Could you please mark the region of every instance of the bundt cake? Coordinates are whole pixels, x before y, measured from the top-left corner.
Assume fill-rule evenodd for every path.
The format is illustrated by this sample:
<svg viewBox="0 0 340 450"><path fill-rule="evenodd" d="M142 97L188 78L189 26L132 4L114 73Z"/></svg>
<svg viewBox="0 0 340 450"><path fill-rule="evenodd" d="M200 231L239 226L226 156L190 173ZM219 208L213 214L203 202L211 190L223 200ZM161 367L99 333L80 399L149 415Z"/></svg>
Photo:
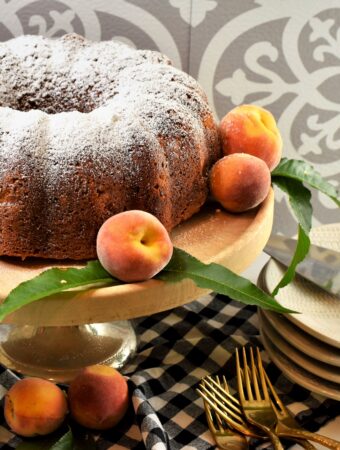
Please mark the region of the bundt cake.
<svg viewBox="0 0 340 450"><path fill-rule="evenodd" d="M49 39L39 36L22 36L0 44L0 255L62 259L87 259L96 257L95 239L98 229L107 218L121 211L132 209L142 209L154 214L169 230L198 211L206 199L208 190L208 170L220 156L220 148L216 124L203 91L193 78L172 66L168 58L156 51L138 50L114 41L91 42L74 33L58 39Z"/></svg>

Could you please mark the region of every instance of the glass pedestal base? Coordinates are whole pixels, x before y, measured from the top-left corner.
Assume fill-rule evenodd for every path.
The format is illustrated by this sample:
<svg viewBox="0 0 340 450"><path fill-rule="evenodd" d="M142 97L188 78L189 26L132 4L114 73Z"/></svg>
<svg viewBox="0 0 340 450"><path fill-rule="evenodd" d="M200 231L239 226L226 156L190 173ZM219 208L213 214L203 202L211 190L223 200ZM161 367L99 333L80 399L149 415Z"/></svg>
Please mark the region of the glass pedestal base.
<svg viewBox="0 0 340 450"><path fill-rule="evenodd" d="M88 324L76 326L44 327L0 325L0 362L7 367L25 376L37 376L57 382L62 382L66 383L72 380L79 372L84 367L95 364L105 364L115 368L121 368L136 351L137 339L131 321L116 321L108 323Z"/></svg>

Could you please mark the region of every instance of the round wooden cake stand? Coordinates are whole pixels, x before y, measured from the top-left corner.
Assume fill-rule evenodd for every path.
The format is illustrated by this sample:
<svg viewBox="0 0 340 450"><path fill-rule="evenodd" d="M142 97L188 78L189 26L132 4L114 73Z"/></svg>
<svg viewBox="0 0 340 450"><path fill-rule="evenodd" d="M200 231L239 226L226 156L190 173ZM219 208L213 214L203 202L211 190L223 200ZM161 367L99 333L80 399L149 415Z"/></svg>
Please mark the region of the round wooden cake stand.
<svg viewBox="0 0 340 450"><path fill-rule="evenodd" d="M68 381L74 377L82 367L97 363L104 363L121 368L135 350L137 341L130 319L146 316L180 306L210 292L197 287L190 279L175 283L168 283L157 280L150 280L145 282L81 290L74 290L32 303L7 316L0 327L0 362L10 368L26 375L40 376L57 381ZM241 214L230 214L222 210L217 204L209 203L198 213L189 220L175 228L171 234L174 245L186 251L206 263L214 262L222 264L238 274L244 271L260 254L270 235L273 221L274 195L272 189L267 198L257 209ZM20 283L51 267L81 267L81 264L60 263L55 261L38 260L20 261L9 258L0 258L0 300L4 299L12 289Z"/></svg>

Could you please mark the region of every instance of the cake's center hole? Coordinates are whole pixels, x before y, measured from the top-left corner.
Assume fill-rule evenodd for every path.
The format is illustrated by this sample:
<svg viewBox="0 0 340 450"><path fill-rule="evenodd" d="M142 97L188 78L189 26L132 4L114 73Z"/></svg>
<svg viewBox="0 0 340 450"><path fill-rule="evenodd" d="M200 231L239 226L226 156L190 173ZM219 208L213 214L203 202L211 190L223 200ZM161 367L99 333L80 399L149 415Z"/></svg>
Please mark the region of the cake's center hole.
<svg viewBox="0 0 340 450"><path fill-rule="evenodd" d="M34 97L26 94L18 94L18 92L14 92L10 102L6 102L0 101L0 106L6 106L21 111L40 110L50 114L73 111L78 111L84 113L88 113L100 106L99 99L95 102L93 99L84 96L78 95L74 92L73 95L65 90L65 95L56 94L45 92L37 93Z"/></svg>
<svg viewBox="0 0 340 450"><path fill-rule="evenodd" d="M28 98L24 96L17 100L19 101L14 101L9 104L0 102L0 106L7 106L13 109L21 111L40 110L45 112L49 114L55 114L63 112L76 111L84 113L88 113L95 109L99 106L87 100L69 99L65 97L58 97L54 98L50 97L41 98L37 97L33 99Z"/></svg>

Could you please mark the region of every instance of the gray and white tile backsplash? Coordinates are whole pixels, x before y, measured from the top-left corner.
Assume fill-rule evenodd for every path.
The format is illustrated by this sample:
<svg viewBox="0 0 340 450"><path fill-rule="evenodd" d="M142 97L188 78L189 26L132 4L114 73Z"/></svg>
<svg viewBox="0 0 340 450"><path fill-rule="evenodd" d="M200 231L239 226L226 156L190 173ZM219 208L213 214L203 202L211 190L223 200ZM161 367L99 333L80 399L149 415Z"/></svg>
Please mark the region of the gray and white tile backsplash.
<svg viewBox="0 0 340 450"><path fill-rule="evenodd" d="M244 102L260 104L274 113L283 137L285 156L305 160L314 165L317 170L335 186L340 184L340 0L85 0L0 0L0 40L4 41L12 37L24 34L40 34L51 37L56 37L69 32L76 32L92 40L120 39L138 48L156 49L168 55L176 66L188 72L202 84L218 119L236 105ZM313 196L314 218L313 225L340 222L340 213L328 198L316 192ZM291 214L284 195L277 191L274 230L289 234L296 233L296 223Z"/></svg>

